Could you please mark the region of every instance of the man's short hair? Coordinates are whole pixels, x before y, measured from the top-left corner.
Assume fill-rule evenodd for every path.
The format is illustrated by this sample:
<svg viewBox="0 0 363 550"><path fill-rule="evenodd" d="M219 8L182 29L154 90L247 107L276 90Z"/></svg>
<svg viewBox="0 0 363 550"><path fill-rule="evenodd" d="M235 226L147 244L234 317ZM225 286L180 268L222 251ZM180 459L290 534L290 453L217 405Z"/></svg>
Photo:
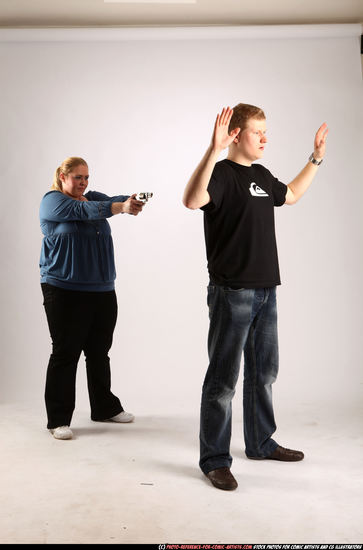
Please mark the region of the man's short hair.
<svg viewBox="0 0 363 550"><path fill-rule="evenodd" d="M266 118L263 110L256 106L248 104L240 103L233 108L233 112L231 120L229 126L228 131L229 133L236 128L240 128L241 132L246 128L248 120L252 118L261 120Z"/></svg>

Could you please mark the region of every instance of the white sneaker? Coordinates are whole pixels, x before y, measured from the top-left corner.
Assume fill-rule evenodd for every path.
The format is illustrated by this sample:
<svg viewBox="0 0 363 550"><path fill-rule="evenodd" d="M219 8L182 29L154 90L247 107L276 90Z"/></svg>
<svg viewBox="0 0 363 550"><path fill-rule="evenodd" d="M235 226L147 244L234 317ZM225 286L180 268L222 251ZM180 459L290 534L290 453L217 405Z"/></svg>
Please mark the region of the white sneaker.
<svg viewBox="0 0 363 550"><path fill-rule="evenodd" d="M73 435L73 433L69 426L61 426L54 429L50 429L50 431L53 435L54 438L63 440L72 439Z"/></svg>
<svg viewBox="0 0 363 550"><path fill-rule="evenodd" d="M135 418L136 417L132 414L125 411L122 411L122 412L115 416L108 419L109 421L121 423L127 423L132 422Z"/></svg>

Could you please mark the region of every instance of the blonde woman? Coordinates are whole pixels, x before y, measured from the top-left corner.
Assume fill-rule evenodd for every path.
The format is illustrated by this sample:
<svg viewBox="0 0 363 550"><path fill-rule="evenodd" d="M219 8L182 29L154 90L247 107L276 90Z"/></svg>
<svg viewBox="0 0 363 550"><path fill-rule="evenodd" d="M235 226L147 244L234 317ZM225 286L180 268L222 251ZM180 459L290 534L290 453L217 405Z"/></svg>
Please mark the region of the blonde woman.
<svg viewBox="0 0 363 550"><path fill-rule="evenodd" d="M124 411L120 401L111 391L110 363L108 353L111 346L117 315L117 302L114 285L115 271L113 245L110 226L106 218L122 213L138 216L145 204L135 199L136 195L111 197L93 190L85 194L88 185L89 171L86 161L78 157L66 158L56 171L51 191L45 194L40 204L40 222L43 238L40 260L41 285L44 298L44 303L52 344L52 352L48 363L45 392L45 400L48 419L47 427L56 439L71 439L73 435L70 425L75 405L76 371L81 352L85 354L88 389L92 421L132 422L134 415Z"/></svg>

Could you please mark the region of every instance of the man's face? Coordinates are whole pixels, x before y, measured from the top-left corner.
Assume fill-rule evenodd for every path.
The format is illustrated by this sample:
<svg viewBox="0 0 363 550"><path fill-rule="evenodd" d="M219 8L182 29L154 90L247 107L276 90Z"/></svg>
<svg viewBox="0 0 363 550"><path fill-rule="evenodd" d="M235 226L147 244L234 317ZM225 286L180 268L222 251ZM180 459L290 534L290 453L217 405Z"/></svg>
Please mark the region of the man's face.
<svg viewBox="0 0 363 550"><path fill-rule="evenodd" d="M266 119L256 119L252 118L248 120L246 128L235 139L239 141L236 144L238 152L248 161L252 162L258 159L262 158L267 140L266 135Z"/></svg>
<svg viewBox="0 0 363 550"><path fill-rule="evenodd" d="M87 187L89 175L88 171L88 167L84 165L78 165L67 175L61 174L62 184L62 189L63 193L64 193L72 198L80 200L83 194Z"/></svg>

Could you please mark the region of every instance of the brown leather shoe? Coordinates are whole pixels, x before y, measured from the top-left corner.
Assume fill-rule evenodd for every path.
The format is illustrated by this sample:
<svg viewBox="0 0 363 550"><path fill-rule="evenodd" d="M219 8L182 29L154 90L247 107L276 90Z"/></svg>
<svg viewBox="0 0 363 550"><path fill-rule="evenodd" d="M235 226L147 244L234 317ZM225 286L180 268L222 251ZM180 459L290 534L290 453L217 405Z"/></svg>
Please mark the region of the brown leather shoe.
<svg viewBox="0 0 363 550"><path fill-rule="evenodd" d="M300 451L288 449L280 446L278 446L274 452L270 456L266 457L267 459L291 462L303 460L302 459L304 458L304 453Z"/></svg>
<svg viewBox="0 0 363 550"><path fill-rule="evenodd" d="M229 467L222 467L211 471L205 474L216 488L224 490L233 490L237 488L238 484L236 480L232 474Z"/></svg>

